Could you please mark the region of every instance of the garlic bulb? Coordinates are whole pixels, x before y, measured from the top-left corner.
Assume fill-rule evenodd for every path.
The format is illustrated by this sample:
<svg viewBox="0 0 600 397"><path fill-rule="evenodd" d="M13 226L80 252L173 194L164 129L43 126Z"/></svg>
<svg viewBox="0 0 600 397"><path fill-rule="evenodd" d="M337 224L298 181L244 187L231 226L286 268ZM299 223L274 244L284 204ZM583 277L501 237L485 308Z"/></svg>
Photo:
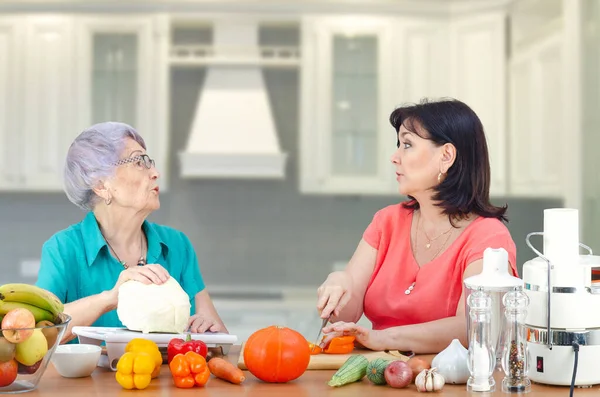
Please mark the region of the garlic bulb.
<svg viewBox="0 0 600 397"><path fill-rule="evenodd" d="M438 373L444 376L446 383L457 384L465 384L470 376L470 372L468 366L468 350L462 345L458 339L454 339L447 348L434 357L431 366L438 368Z"/></svg>
<svg viewBox="0 0 600 397"><path fill-rule="evenodd" d="M444 375L437 373L437 368L434 367L430 369L425 369L416 377L415 382L416 387L418 392L430 392L442 390L445 383Z"/></svg>

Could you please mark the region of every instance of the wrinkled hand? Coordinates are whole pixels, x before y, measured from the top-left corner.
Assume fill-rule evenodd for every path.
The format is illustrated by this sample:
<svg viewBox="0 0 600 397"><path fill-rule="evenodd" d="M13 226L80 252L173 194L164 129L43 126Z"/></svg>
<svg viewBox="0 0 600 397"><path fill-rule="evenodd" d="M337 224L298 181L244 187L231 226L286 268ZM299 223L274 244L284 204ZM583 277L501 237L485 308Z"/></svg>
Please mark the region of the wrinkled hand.
<svg viewBox="0 0 600 397"><path fill-rule="evenodd" d="M166 269L164 269L160 264L149 264L144 266L132 266L122 271L114 287L116 289L125 282L131 280L135 280L143 283L144 284L149 284L153 283L158 285L162 284L168 280L170 276Z"/></svg>
<svg viewBox="0 0 600 397"><path fill-rule="evenodd" d="M132 266L126 269L121 272L117 281L111 291L116 305L116 301L118 296L118 290L121 285L127 281L131 280L135 280L147 285L152 284L160 285L169 280L170 276L167 270L159 264L148 264L144 266Z"/></svg>
<svg viewBox="0 0 600 397"><path fill-rule="evenodd" d="M318 297L317 306L321 318L326 318L333 314L334 316L338 316L342 310L350 300L352 295L351 290L352 281L350 275L343 271L331 272L325 281L317 290Z"/></svg>
<svg viewBox="0 0 600 397"><path fill-rule="evenodd" d="M326 336L320 345L323 348L335 337L352 335L356 337L355 341L366 348L372 350L381 351L386 349L381 340L381 331L371 330L351 322L344 322L340 321L329 325L323 328L323 332Z"/></svg>
<svg viewBox="0 0 600 397"><path fill-rule="evenodd" d="M229 333L225 326L217 319L207 315L200 314L196 314L191 316L188 324L188 328L190 332L195 333L203 333L207 331L212 332L216 332Z"/></svg>

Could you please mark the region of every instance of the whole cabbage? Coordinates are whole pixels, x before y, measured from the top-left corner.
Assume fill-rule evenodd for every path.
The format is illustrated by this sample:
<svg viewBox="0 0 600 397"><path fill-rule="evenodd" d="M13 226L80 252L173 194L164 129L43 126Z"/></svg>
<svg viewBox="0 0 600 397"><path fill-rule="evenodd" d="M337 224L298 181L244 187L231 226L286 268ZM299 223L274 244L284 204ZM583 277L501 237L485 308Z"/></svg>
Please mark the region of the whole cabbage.
<svg viewBox="0 0 600 397"><path fill-rule="evenodd" d="M191 306L188 295L174 278L170 277L168 281L160 285L152 284L147 285L135 280L130 280L122 284L119 288L118 295L117 314L119 319L127 329L147 333L153 332L170 333L182 333L186 331L190 315Z"/></svg>

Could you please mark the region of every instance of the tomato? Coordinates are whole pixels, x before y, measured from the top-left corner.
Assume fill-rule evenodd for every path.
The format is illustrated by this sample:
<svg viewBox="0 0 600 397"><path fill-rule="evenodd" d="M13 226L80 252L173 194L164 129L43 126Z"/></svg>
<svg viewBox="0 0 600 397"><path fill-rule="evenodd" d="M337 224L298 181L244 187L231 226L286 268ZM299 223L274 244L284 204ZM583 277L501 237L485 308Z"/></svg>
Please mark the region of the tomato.
<svg viewBox="0 0 600 397"><path fill-rule="evenodd" d="M0 363L0 387L4 387L9 385L13 383L17 377L18 365L16 360L12 359L12 360L6 362Z"/></svg>

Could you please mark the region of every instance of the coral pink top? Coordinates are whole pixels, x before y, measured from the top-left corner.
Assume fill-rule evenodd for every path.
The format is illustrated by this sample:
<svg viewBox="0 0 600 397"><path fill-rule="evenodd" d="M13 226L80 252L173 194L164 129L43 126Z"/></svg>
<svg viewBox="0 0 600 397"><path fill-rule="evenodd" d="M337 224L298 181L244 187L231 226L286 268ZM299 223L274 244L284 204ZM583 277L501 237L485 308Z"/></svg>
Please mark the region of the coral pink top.
<svg viewBox="0 0 600 397"><path fill-rule="evenodd" d="M378 211L362 237L367 243L378 250L375 267L367 287L364 302L364 314L372 323L375 330L398 326L427 322L455 315L463 286L463 273L469 264L483 258L484 250L489 247L506 249L513 275L517 276L516 264L516 248L508 230L502 222L494 218L479 217L469 224L449 247L433 260L419 267L413 256L410 235L413 211L405 208L400 204L395 204ZM408 295L404 292L415 281L414 289Z"/></svg>

